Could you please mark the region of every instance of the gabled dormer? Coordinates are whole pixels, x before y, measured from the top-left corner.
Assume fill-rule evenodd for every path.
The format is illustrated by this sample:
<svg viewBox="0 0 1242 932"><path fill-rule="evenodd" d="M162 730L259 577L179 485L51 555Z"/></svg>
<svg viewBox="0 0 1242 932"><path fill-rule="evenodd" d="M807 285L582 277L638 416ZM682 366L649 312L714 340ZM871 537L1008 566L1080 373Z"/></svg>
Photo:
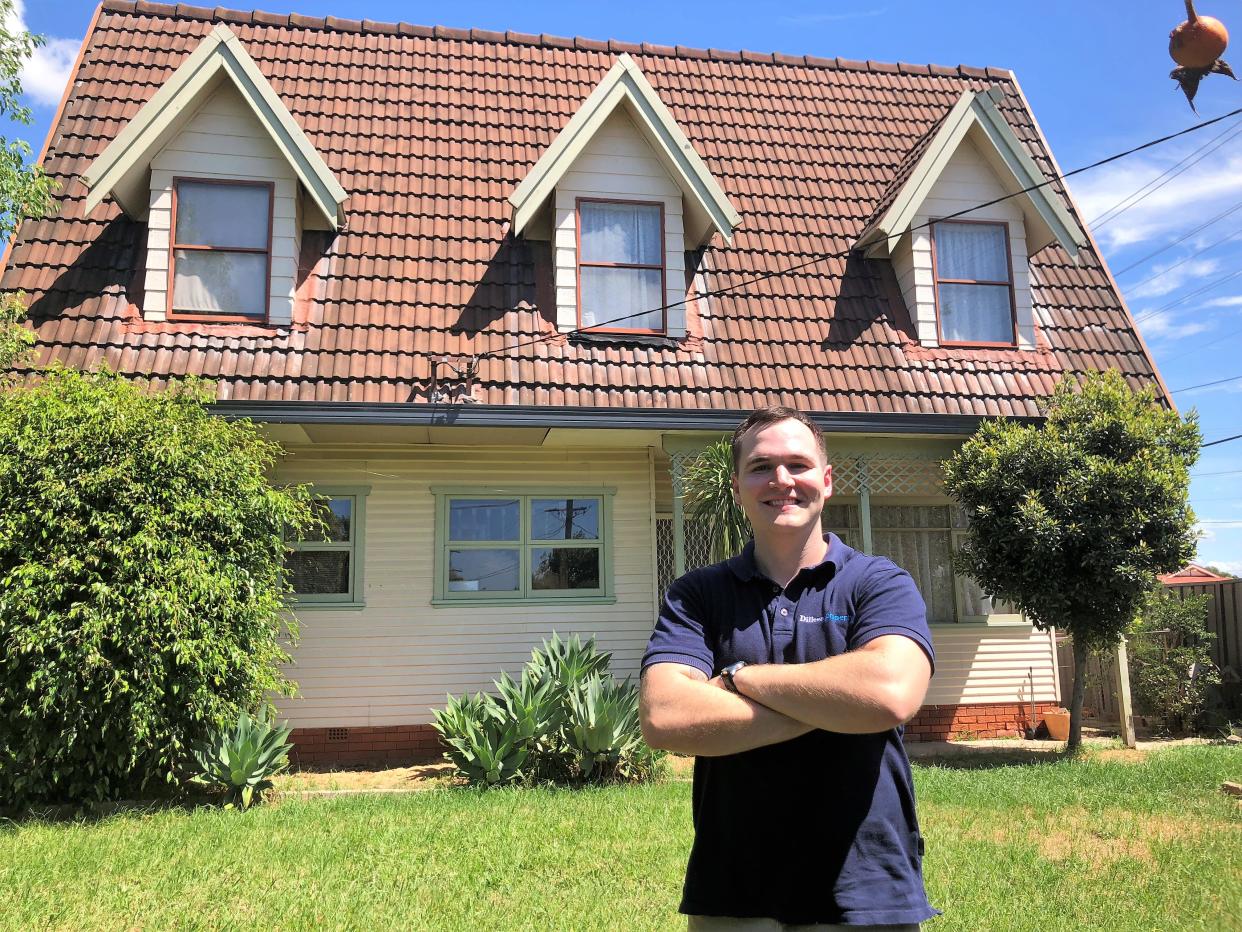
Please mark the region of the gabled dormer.
<svg viewBox="0 0 1242 932"><path fill-rule="evenodd" d="M908 156L857 243L870 257L889 258L922 344L1035 348L1035 337L1029 257L1055 241L1073 258L1087 238L996 106L1003 96L998 88L983 92L964 92L950 112Z"/></svg>
<svg viewBox="0 0 1242 932"><path fill-rule="evenodd" d="M142 312L145 319L287 324L291 320L298 259L303 229L336 230L343 224L346 193L233 32L218 24L82 175L89 192L85 205L88 215L109 195L129 217L148 224Z"/></svg>
<svg viewBox="0 0 1242 932"><path fill-rule="evenodd" d="M583 329L620 333L683 336L686 331L685 300L687 293L685 253L706 245L717 232L728 243L741 218L631 56L622 54L511 196L513 233L553 241L557 326L562 332Z"/></svg>

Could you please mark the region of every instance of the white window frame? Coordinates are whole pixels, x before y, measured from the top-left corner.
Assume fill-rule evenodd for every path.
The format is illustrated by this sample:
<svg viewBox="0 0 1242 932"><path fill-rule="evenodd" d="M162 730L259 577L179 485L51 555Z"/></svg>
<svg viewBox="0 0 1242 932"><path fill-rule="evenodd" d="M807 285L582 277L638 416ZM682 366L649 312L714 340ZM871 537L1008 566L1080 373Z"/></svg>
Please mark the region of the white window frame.
<svg viewBox="0 0 1242 932"><path fill-rule="evenodd" d="M364 568L366 509L366 502L371 490L370 486L325 486L313 485L312 494L318 498L352 498L352 503L349 541L321 541L285 540L286 547L293 551L327 551L348 552L350 556L350 585L347 593L325 593L291 594L291 605L297 609L359 610L365 607L365 581Z"/></svg>
<svg viewBox="0 0 1242 932"><path fill-rule="evenodd" d="M433 606L563 604L609 604L616 601L612 565L612 507L616 489L612 487L434 487L430 490L435 497L435 533ZM512 592L453 590L448 585L449 549L514 549L519 551L519 588ZM449 505L452 500L491 499L506 498L519 499L519 534L517 540L453 542L449 538ZM600 553L600 585L598 589L547 590L533 589L530 584L530 552L539 547L598 549ZM599 539L590 541L558 540L536 540L531 537L531 500L548 499L594 499L599 501Z"/></svg>

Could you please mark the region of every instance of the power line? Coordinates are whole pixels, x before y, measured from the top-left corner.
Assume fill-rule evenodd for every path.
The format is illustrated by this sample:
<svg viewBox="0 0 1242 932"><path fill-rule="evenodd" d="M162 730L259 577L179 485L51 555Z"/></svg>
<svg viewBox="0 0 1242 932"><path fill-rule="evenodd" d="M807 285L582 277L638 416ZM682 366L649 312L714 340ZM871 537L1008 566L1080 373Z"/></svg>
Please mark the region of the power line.
<svg viewBox="0 0 1242 932"><path fill-rule="evenodd" d="M1232 382L1242 380L1242 374L1205 383L1185 387L1174 390L1170 393L1178 393L1200 388L1213 386Z"/></svg>
<svg viewBox="0 0 1242 932"><path fill-rule="evenodd" d="M1239 434L1202 444L1200 448L1205 448L1241 439L1242 439L1242 434Z"/></svg>
<svg viewBox="0 0 1242 932"><path fill-rule="evenodd" d="M1206 477L1228 475L1242 474L1242 470L1226 470L1226 471L1203 473L1199 473L1191 472L1190 475L1197 477Z"/></svg>
<svg viewBox="0 0 1242 932"><path fill-rule="evenodd" d="M1102 227L1164 186L1224 145L1231 138L1242 132L1242 126L1236 125L1226 129L1199 148L1189 153L1183 158L1114 206L1087 223L1094 228ZM1134 199L1131 203L1125 203Z"/></svg>
<svg viewBox="0 0 1242 932"><path fill-rule="evenodd" d="M1183 358L1188 355L1202 351L1203 349L1217 344L1228 338L1242 333L1242 327L1221 335L1210 340L1201 341L1191 348L1183 352L1167 358L1163 359L1161 364L1166 366L1173 361Z"/></svg>
<svg viewBox="0 0 1242 932"><path fill-rule="evenodd" d="M1143 285L1167 274L1174 269L1184 264L1194 258L1237 236L1242 233L1242 229L1238 229L1174 263L1152 274L1127 288L1136 290Z"/></svg>
<svg viewBox="0 0 1242 932"><path fill-rule="evenodd" d="M1121 275L1146 262L1150 259L1178 245L1201 231L1242 208L1242 201L1240 201L1191 230L1171 243L1158 249L1131 263L1124 268L1116 272L1115 275Z"/></svg>
<svg viewBox="0 0 1242 932"><path fill-rule="evenodd" d="M1204 285L1168 303L1153 311L1144 314L1136 318L1134 322L1139 323L1160 315L1195 296L1225 283L1242 275L1242 268Z"/></svg>
<svg viewBox="0 0 1242 932"><path fill-rule="evenodd" d="M888 241L897 240L911 232L994 205L1121 159L1242 114L1242 108L1237 108L1222 115L1187 128L1146 142L1059 175L1053 175L1038 183L935 220L929 220L885 237ZM607 320L596 322L588 328L579 327L563 332L553 332L507 347L477 354L474 358L478 360L503 355L520 349L651 314L661 313L689 302L693 298L688 297L642 311L632 312ZM807 260L725 286L697 293L693 299L722 295L746 286L775 278L837 258L845 258L854 251L852 247L835 253L823 254Z"/></svg>

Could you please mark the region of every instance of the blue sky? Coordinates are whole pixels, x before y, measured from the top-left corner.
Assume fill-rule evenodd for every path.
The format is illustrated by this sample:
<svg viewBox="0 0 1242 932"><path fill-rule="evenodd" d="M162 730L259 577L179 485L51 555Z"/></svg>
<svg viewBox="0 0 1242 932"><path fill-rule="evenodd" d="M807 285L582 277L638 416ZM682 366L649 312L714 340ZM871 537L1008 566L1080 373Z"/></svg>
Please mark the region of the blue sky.
<svg viewBox="0 0 1242 932"><path fill-rule="evenodd" d="M443 5L385 0L262 0L259 8L273 11L637 41L878 60L1000 66L1014 70L1064 171L1183 128L1197 120L1168 76L1167 32L1185 16L1179 0L1046 1L1039 4L841 0L768 4L693 0L613 4L480 2L465 0ZM1089 221L1181 411L1198 410L1205 441L1242 433L1242 379L1187 392L1178 389L1242 375L1242 117L1072 179L1074 195ZM17 0L25 24L50 40L25 76L28 102L35 108L35 125L8 131L40 148L95 5L90 0ZM1192 486L1192 503L1201 522L1199 558L1242 575L1242 448L1241 440L1204 450ZM1203 119L1242 107L1242 83L1215 76L1205 81L1196 100ZM1242 0L1199 0L1199 13L1216 16L1242 36ZM1155 189L1128 206L1125 199L1171 169ZM1225 54L1242 74L1242 51Z"/></svg>

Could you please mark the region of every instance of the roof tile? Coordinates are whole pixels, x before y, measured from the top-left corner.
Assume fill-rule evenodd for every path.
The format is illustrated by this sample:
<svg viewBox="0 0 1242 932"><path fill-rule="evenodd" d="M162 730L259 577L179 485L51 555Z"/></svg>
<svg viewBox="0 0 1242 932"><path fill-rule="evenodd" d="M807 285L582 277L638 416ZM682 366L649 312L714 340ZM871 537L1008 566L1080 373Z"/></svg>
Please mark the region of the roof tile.
<svg viewBox="0 0 1242 932"><path fill-rule="evenodd" d="M53 137L44 167L62 183L58 217L21 227L1 285L28 291L42 354L79 366L105 359L131 373L149 367L158 379L190 370L218 378L221 396L257 400L377 400L426 403L431 354L502 353L482 360L475 397L494 404L640 405L646 407L741 408L779 399L814 410L1032 414L1063 371L1110 365L1143 382L1154 374L1096 257L1086 253L1075 266L1060 249L1047 248L1033 259L1033 292L1042 350L989 351L922 347L894 325L875 264L828 259L764 281L748 281L849 245L904 178L937 124L964 89L1011 81L1009 71L642 44L106 0ZM109 203L86 220L78 176L191 51L215 20L236 23L243 42L349 193L347 229L334 242L311 287L301 288L292 327L144 322L123 289L134 278L137 228ZM567 338L554 329L537 249L508 239L509 195L622 50L643 57L641 67L745 220L729 246L715 240L704 255L707 288L737 287L700 302L686 341ZM1010 92L1004 114L1042 163L1049 164L1031 117Z"/></svg>

